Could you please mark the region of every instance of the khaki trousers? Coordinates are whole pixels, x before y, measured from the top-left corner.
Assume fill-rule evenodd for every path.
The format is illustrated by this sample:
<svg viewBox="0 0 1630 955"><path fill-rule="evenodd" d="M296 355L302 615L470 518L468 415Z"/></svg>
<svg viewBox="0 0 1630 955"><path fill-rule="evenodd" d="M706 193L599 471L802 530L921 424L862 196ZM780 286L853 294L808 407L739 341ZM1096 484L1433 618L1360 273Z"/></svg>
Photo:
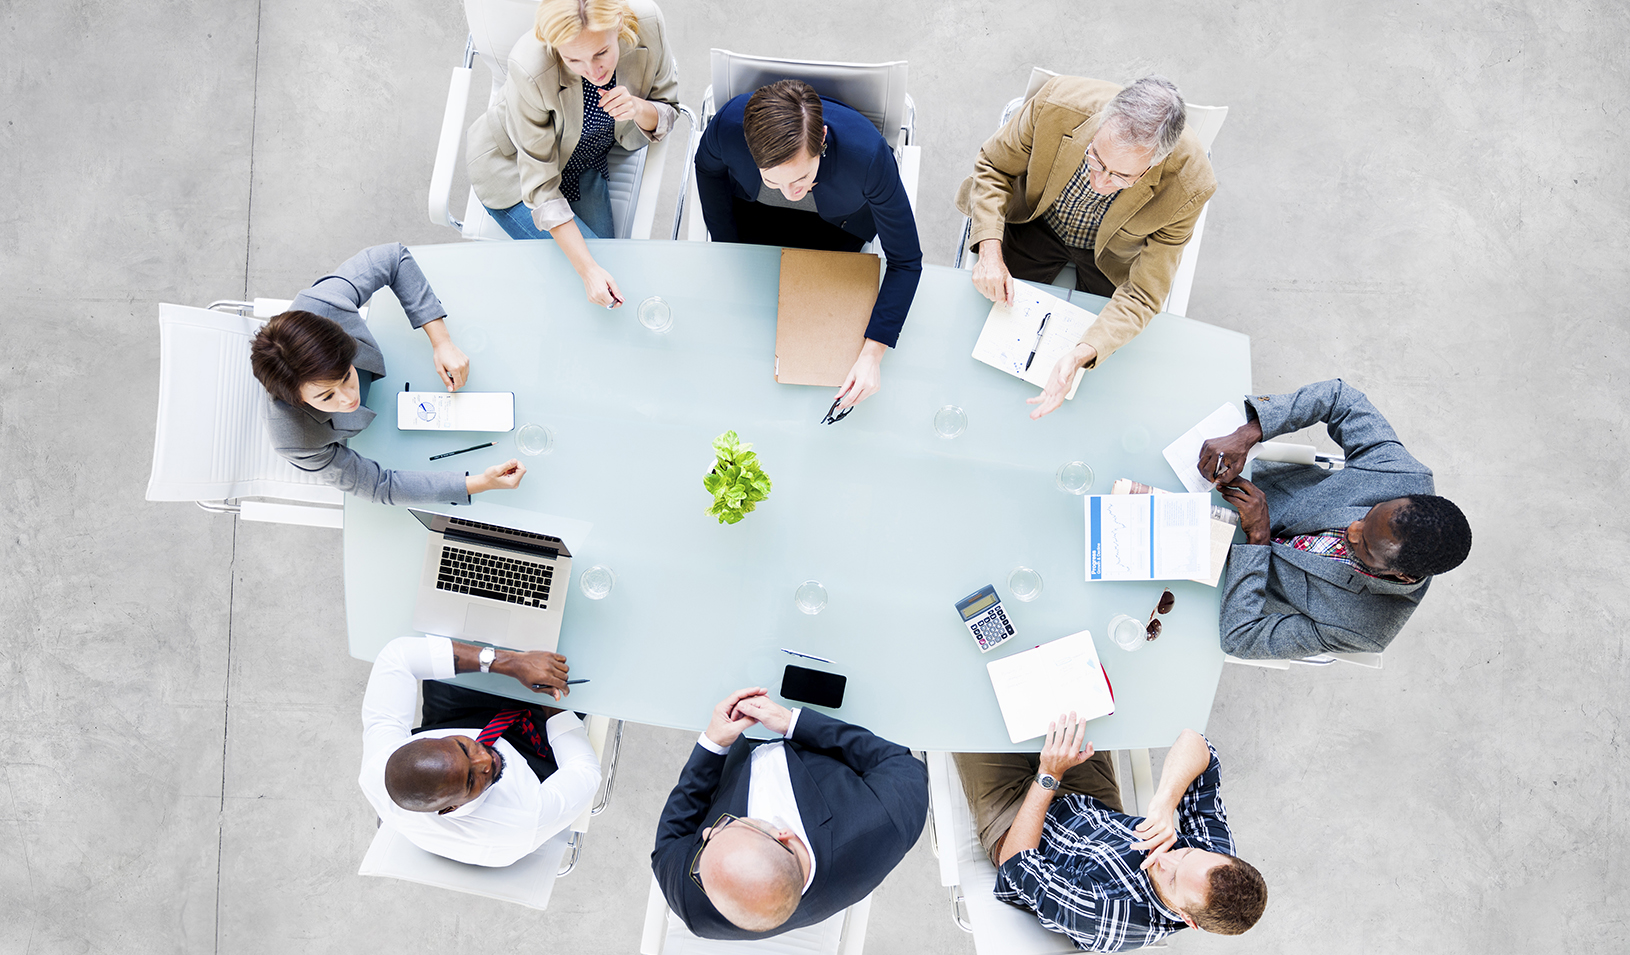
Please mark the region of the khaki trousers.
<svg viewBox="0 0 1630 955"><path fill-rule="evenodd" d="M1002 753L996 754L958 754L952 754L977 826L979 842L995 863L994 847L1010 828L1039 769L1039 754ZM1060 782L1059 791L1090 796L1119 813L1123 809L1111 752L1096 752L1092 757L1065 773Z"/></svg>

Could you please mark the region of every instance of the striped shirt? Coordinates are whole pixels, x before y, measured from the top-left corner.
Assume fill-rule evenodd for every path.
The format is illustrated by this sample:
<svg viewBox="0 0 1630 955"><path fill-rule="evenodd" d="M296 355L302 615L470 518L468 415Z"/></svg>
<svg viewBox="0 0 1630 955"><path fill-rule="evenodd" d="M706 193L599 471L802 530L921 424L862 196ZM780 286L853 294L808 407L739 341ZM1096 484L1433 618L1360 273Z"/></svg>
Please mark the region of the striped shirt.
<svg viewBox="0 0 1630 955"><path fill-rule="evenodd" d="M581 79L584 108L583 126L580 139L562 172L561 191L568 202L578 202L580 197L579 183L583 172L592 168L609 181L607 158L614 141L615 120L600 106L599 91L608 91L615 87L617 81L615 71L604 86L597 87L585 77Z"/></svg>
<svg viewBox="0 0 1630 955"><path fill-rule="evenodd" d="M1148 946L1185 927L1184 919L1160 900L1146 873L1139 870L1146 853L1130 847L1142 839L1133 830L1144 818L1117 813L1089 796L1068 794L1055 799L1046 816L1039 848L1016 853L997 870L995 898L1036 913L1045 928L1068 935L1081 949L1098 952L1119 952ZM1177 809L1178 837L1171 849L1190 848L1233 854L1234 842L1220 793L1220 766L1214 749L1207 743L1212 756L1206 770L1187 789Z"/></svg>
<svg viewBox="0 0 1630 955"><path fill-rule="evenodd" d="M1095 192L1090 185L1088 163L1084 160L1054 202L1043 214L1043 218L1063 242L1072 248L1093 249L1103 215L1118 194L1119 190L1106 195Z"/></svg>

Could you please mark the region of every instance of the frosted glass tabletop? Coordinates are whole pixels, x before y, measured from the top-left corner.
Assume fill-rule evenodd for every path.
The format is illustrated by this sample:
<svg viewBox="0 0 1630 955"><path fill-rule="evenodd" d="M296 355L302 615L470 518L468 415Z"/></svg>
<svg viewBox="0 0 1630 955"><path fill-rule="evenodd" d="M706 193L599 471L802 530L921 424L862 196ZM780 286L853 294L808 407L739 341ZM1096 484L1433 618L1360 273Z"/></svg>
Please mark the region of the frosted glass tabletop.
<svg viewBox="0 0 1630 955"><path fill-rule="evenodd" d="M794 662L847 676L847 694L836 714L913 749L1035 752L1039 742L1010 743L984 666L990 660L1084 629L1092 631L1115 691L1117 712L1091 724L1098 748L1167 746L1183 727L1204 730L1223 660L1218 644L1218 590L1195 583L1086 583L1083 499L1056 489L1055 472L1065 461L1087 461L1100 494L1119 476L1182 491L1160 450L1224 401L1239 402L1250 389L1249 339L1234 332L1164 313L1081 384L1077 397L1038 422L1027 418L1034 387L974 360L969 355L989 308L964 271L928 265L898 345L883 361L882 390L837 425L821 425L836 388L780 385L773 380L779 249L743 245L627 240L592 242L595 258L616 277L628 304L610 311L586 302L578 279L553 242L462 243L411 250L448 310L448 329L472 361L468 390L515 392L517 424L544 423L556 436L551 454L517 455L514 434L400 432L393 426L396 391L435 384L429 346L387 294L378 295L368 320L390 368L368 401L381 416L351 447L391 468L477 470L519 455L530 470L519 489L481 494L465 514L479 521L484 505L499 505L589 521L594 528L575 555L559 646L580 684L568 698L574 709L659 725L701 729L715 702L742 685L780 688L784 666ZM345 583L350 653L370 661L390 639L408 633L426 531L407 511L346 498ZM731 429L753 444L774 486L770 497L739 524L724 526L705 513L712 438ZM1019 636L981 655L953 604L985 584L994 584ZM1160 639L1128 654L1107 639L1107 621L1119 612L1145 618L1168 586L1177 597ZM586 600L575 577L597 563L615 570L615 588L604 600ZM654 294L671 304L672 327L659 335L638 323L637 306ZM1014 599L1006 578L1020 564L1040 572L1044 589L1031 603ZM810 578L826 586L829 604L816 616L796 609L793 591ZM964 409L967 430L952 440L937 435L932 418L946 404ZM529 694L508 678L477 675L459 680L522 699ZM432 464L428 456L491 439L497 446ZM789 656L781 647L829 658L830 666Z"/></svg>

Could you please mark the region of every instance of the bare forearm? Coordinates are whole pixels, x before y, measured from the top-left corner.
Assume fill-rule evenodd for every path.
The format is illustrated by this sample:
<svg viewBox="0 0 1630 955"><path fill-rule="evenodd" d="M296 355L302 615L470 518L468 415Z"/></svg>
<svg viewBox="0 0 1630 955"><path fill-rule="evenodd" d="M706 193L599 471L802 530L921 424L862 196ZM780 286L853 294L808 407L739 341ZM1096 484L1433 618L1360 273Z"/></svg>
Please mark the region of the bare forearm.
<svg viewBox="0 0 1630 955"><path fill-rule="evenodd" d="M550 231L551 236L556 242L574 269L580 276L596 264L574 219L566 222Z"/></svg>
<svg viewBox="0 0 1630 955"><path fill-rule="evenodd" d="M421 328L426 334L433 347L452 342L450 334L447 330L444 316L426 323Z"/></svg>
<svg viewBox="0 0 1630 955"><path fill-rule="evenodd" d="M1000 865L1019 852L1037 848L1040 842L1046 815L1055 793L1032 781L1019 811L1003 842L996 864Z"/></svg>
<svg viewBox="0 0 1630 955"><path fill-rule="evenodd" d="M1204 772L1210 763L1210 754L1205 737L1192 730L1185 729L1167 753L1163 767L1161 777L1152 801L1154 805L1160 806L1169 811L1177 806L1190 784Z"/></svg>

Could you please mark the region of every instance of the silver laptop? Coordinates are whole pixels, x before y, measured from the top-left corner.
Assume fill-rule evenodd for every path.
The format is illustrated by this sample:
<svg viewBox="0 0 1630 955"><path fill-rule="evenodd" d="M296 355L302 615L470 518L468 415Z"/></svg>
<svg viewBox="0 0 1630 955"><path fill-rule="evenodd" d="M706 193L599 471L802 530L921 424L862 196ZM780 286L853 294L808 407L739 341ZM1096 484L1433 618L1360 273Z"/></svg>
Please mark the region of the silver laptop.
<svg viewBox="0 0 1630 955"><path fill-rule="evenodd" d="M407 508L430 532L412 622L414 630L518 650L556 650L561 624L561 614L571 577L571 554L562 538L418 509Z"/></svg>

